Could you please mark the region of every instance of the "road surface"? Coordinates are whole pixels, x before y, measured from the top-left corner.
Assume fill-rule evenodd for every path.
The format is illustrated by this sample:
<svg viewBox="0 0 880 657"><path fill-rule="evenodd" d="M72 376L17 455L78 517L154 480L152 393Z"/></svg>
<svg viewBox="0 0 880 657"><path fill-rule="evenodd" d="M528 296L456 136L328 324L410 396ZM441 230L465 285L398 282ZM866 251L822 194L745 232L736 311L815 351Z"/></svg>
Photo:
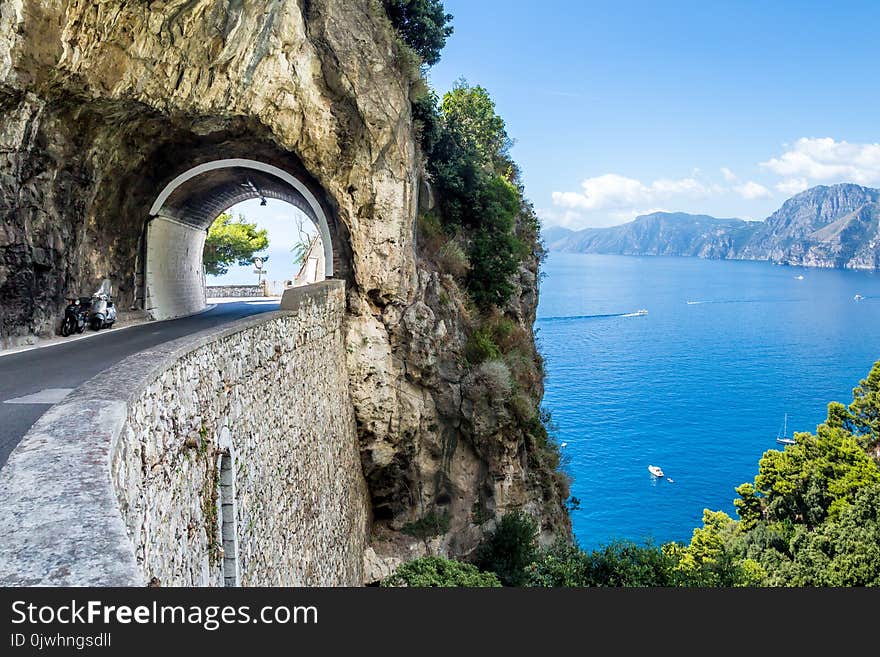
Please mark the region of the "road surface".
<svg viewBox="0 0 880 657"><path fill-rule="evenodd" d="M0 467L4 466L11 452L28 430L46 410L77 386L134 353L183 336L251 315L279 309L278 301L250 300L220 303L207 312L181 319L147 323L127 328L106 330L89 339L72 341L0 356Z"/></svg>

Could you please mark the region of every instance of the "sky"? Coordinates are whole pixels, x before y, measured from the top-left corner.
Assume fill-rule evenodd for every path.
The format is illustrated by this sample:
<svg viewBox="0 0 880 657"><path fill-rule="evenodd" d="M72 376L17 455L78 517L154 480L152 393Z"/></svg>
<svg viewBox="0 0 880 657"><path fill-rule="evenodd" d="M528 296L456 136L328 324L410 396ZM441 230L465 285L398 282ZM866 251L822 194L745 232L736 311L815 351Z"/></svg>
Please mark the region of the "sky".
<svg viewBox="0 0 880 657"><path fill-rule="evenodd" d="M652 210L682 211L757 220L764 219L792 195L814 185L851 182L880 187L880 86L878 82L880 2L677 2L597 2L566 0L443 0L455 28L438 64L428 72L432 85L442 95L460 78L488 88L515 144L511 153L523 170L526 193L534 203L545 226L560 225L574 229L619 224Z"/></svg>

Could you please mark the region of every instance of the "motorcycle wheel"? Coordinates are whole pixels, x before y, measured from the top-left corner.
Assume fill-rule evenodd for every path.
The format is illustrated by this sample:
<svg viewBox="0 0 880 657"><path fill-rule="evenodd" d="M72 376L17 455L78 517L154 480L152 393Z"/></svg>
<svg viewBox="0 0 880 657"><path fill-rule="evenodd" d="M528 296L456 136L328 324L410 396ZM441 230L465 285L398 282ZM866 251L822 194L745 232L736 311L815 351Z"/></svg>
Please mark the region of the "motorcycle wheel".
<svg viewBox="0 0 880 657"><path fill-rule="evenodd" d="M99 320L97 321L93 321L92 324L92 329L96 331L100 331L103 326L103 322Z"/></svg>
<svg viewBox="0 0 880 657"><path fill-rule="evenodd" d="M83 322L77 326L76 331L79 334L83 333L86 327L85 322Z"/></svg>
<svg viewBox="0 0 880 657"><path fill-rule="evenodd" d="M72 332L71 328L70 323L66 318L62 324L60 333L64 337L68 337Z"/></svg>

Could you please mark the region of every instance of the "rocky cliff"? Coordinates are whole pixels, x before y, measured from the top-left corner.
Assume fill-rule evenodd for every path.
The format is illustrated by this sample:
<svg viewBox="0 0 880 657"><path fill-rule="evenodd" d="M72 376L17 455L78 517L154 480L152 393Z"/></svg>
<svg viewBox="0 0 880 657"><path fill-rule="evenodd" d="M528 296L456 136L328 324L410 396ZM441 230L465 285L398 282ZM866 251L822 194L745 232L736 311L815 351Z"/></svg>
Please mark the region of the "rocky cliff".
<svg viewBox="0 0 880 657"><path fill-rule="evenodd" d="M853 184L841 184L830 186L816 186L789 199L764 222L747 222L737 219L717 219L709 216L680 213L656 213L638 217L632 222L616 227L555 234L548 241L552 250L590 253L692 256L719 258L766 260L782 264L862 269L880 268L880 231L877 220L880 191Z"/></svg>
<svg viewBox="0 0 880 657"><path fill-rule="evenodd" d="M212 159L246 157L291 171L313 192L333 221L335 275L347 282L346 341L347 363L364 470L370 490L379 556L410 556L430 549L458 556L468 554L501 512L522 506L538 518L546 534L568 531L562 488L549 485L555 474L534 457L537 448L520 433L508 432L512 401L490 393L462 357L469 328L463 300L443 274L416 257L412 225L427 191L409 109L418 74L378 3L371 0L168 0L164 1L4 0L0 12L0 309L4 344L55 331L65 296L86 293L108 278L122 307L137 307L145 221L158 191L179 172ZM503 311L530 337L537 299L537 264L521 269L515 293ZM429 542L398 531L428 518L449 519ZM535 407L542 391L537 382L528 401Z"/></svg>

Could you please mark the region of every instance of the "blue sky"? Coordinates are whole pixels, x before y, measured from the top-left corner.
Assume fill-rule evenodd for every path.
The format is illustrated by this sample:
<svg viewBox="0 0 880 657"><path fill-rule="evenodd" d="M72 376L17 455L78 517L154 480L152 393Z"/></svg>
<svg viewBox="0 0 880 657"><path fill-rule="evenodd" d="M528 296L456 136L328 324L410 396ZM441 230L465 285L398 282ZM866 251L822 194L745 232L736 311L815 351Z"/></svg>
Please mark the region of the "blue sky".
<svg viewBox="0 0 880 657"><path fill-rule="evenodd" d="M880 186L880 149L877 120L880 101L877 66L880 61L880 2L616 2L444 0L455 27L439 63L430 72L432 85L442 94L460 77L488 88L516 143L512 153L523 169L527 192L546 223L579 227L620 223L642 212L658 209L697 212L762 220L792 194L808 186L845 181Z"/></svg>

